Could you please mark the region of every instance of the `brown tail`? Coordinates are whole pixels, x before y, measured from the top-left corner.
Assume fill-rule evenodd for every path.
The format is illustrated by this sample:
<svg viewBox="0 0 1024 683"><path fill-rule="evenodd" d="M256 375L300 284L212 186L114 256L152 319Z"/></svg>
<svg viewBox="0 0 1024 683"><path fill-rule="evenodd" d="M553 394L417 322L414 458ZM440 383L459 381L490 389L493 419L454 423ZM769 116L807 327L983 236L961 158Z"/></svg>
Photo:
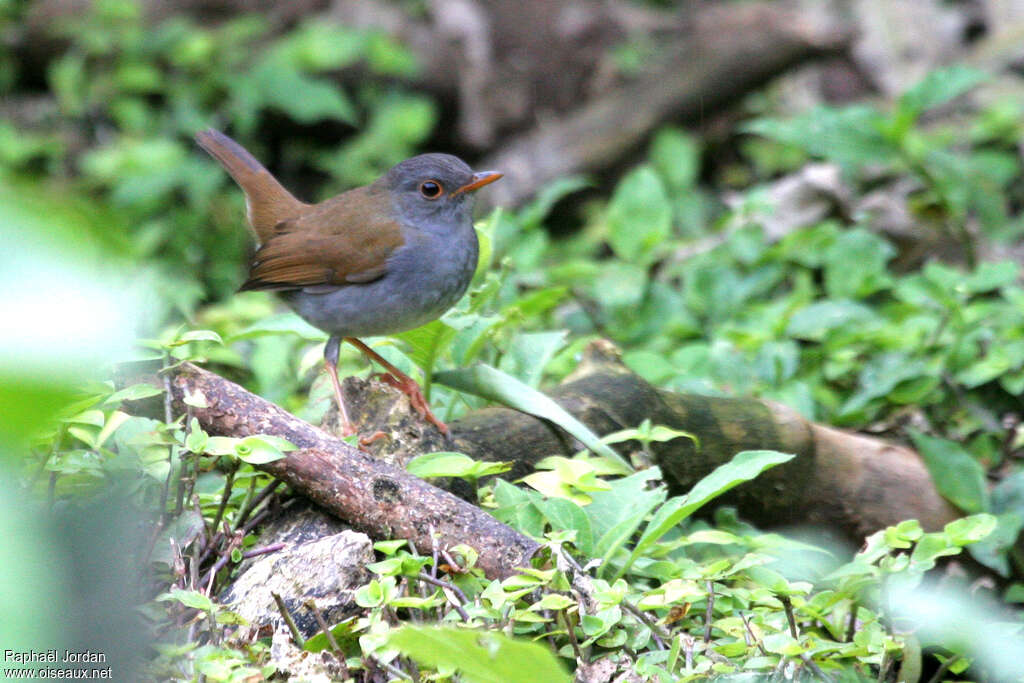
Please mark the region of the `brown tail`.
<svg viewBox="0 0 1024 683"><path fill-rule="evenodd" d="M221 163L245 193L247 202L249 221L260 242L264 242L271 236L276 225L297 215L305 205L288 192L249 152L228 136L214 129L209 129L196 134L196 142Z"/></svg>

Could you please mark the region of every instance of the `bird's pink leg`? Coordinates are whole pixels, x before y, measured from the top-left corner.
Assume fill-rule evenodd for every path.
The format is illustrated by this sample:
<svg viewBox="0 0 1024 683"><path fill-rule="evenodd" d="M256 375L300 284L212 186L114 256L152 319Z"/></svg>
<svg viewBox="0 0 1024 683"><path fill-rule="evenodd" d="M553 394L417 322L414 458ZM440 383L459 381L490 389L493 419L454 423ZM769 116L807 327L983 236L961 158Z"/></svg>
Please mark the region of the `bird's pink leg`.
<svg viewBox="0 0 1024 683"><path fill-rule="evenodd" d="M357 338L348 337L344 340L359 349L369 358L383 366L388 373L381 376L382 380L398 389L407 395L413 408L418 412L428 421L436 426L443 435L449 435L449 428L433 414L417 382L397 368Z"/></svg>

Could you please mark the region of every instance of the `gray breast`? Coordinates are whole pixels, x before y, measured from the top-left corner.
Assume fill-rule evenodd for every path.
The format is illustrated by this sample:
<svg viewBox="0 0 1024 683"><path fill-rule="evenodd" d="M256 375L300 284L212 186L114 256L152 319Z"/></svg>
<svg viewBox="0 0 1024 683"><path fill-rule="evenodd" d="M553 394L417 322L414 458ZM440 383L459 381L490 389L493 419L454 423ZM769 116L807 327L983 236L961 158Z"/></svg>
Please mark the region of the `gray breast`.
<svg viewBox="0 0 1024 683"><path fill-rule="evenodd" d="M394 251L388 262L388 271L383 277L370 283L349 285L332 289L300 290L286 294L286 300L295 311L312 325L330 334L345 337L375 336L393 334L414 328L438 318L462 296L471 281L478 260L478 245L475 233L470 227L469 232L443 236L417 231L407 237L406 243Z"/></svg>

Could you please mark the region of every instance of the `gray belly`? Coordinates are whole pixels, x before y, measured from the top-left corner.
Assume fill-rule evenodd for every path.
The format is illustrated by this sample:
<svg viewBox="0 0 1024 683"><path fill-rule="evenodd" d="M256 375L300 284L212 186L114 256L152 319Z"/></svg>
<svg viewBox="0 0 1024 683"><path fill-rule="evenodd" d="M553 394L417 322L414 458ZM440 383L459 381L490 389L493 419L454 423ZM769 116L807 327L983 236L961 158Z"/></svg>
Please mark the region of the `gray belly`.
<svg viewBox="0 0 1024 683"><path fill-rule="evenodd" d="M345 337L376 336L393 334L415 328L438 318L460 298L470 283L477 264L478 249L474 232L462 245L455 244L460 240L450 240L443 243L435 238L426 239L399 247L389 260L388 273L371 283L347 285L343 287L293 291L283 294L287 303L310 324L330 334Z"/></svg>

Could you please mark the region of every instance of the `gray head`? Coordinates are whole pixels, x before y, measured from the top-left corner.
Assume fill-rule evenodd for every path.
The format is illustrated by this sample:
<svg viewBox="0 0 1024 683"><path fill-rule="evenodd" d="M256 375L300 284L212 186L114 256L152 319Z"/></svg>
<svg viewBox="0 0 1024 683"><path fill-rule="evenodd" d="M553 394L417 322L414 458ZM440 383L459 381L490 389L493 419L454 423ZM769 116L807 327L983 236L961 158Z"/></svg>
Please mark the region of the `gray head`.
<svg viewBox="0 0 1024 683"><path fill-rule="evenodd" d="M471 224L473 191L500 178L502 174L495 172L475 172L461 159L447 154L433 153L415 156L394 166L378 182L387 186L398 215L406 220L414 219L420 227L437 226L456 228Z"/></svg>

